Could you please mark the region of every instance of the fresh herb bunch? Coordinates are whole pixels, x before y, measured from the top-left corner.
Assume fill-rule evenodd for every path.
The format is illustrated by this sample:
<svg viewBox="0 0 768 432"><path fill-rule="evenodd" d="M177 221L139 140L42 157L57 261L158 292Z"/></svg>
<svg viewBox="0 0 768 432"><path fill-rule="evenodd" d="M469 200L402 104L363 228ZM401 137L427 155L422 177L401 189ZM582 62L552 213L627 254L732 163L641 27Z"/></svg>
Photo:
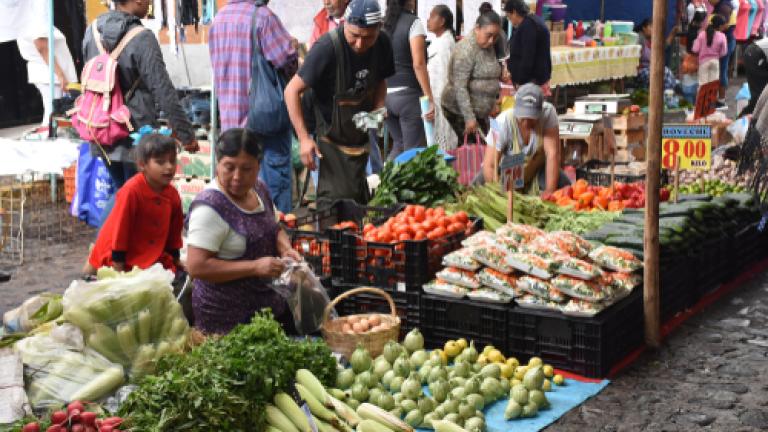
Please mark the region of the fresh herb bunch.
<svg viewBox="0 0 768 432"><path fill-rule="evenodd" d="M437 146L431 146L407 162L400 164L389 162L385 165L381 175L381 182L370 204L374 206L391 206L398 203L406 203L423 205L429 207L440 205L454 201L456 192L461 188L457 180L458 174L445 160L443 155L439 153Z"/></svg>
<svg viewBox="0 0 768 432"><path fill-rule="evenodd" d="M160 360L155 375L145 377L120 410L120 414L126 418L133 430L150 431L242 431L265 430L265 406L272 401L274 394L288 389L298 368L306 368L313 372L324 384L329 385L335 381L336 363L327 345L321 341L289 339L268 309L256 314L250 324L239 326L222 338L212 338L186 354L166 356Z"/></svg>

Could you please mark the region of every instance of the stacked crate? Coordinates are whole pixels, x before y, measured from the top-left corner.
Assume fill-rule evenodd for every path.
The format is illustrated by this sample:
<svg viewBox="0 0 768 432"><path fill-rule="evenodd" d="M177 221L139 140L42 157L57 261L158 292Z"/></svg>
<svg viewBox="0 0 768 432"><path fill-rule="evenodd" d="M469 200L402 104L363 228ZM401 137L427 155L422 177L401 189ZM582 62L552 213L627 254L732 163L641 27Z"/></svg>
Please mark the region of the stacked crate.
<svg viewBox="0 0 768 432"><path fill-rule="evenodd" d="M616 162L645 161L645 140L646 136L645 132L646 118L645 114L641 113L631 113L614 117L613 121L613 125L616 142Z"/></svg>

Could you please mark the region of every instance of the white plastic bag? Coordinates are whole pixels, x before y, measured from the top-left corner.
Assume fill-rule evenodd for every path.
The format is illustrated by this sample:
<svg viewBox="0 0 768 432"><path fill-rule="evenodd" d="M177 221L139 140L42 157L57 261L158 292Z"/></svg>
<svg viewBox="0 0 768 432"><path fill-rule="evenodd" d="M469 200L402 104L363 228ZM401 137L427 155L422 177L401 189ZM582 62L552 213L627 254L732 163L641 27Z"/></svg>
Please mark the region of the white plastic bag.
<svg viewBox="0 0 768 432"><path fill-rule="evenodd" d="M303 262L289 262L280 278L273 282L273 287L286 301L293 315L295 327L299 334L307 335L319 331L323 321L323 315L326 307L330 302L326 290L307 263ZM333 310L330 319L335 318L336 314Z"/></svg>
<svg viewBox="0 0 768 432"><path fill-rule="evenodd" d="M24 389L23 368L20 356L10 348L0 349L0 425L5 424L12 423L32 413L26 393Z"/></svg>
<svg viewBox="0 0 768 432"><path fill-rule="evenodd" d="M95 401L108 395L124 383L124 371L122 366L111 362L92 349L83 348L82 334L79 329L66 324L64 329L55 329L48 334L39 334L25 338L16 343L15 348L20 355L25 367L24 372L29 400L36 409L55 407L74 400Z"/></svg>

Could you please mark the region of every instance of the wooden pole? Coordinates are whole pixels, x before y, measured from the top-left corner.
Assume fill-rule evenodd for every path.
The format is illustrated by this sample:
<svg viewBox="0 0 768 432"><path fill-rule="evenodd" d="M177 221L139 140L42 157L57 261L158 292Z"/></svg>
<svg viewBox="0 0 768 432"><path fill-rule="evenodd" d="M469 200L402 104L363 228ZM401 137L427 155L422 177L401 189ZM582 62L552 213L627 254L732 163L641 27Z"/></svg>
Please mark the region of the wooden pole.
<svg viewBox="0 0 768 432"><path fill-rule="evenodd" d="M652 40L650 72L649 120L648 124L649 136L647 148L646 198L644 240L644 291L645 337L646 344L652 348L660 348L659 275L659 200L661 149L661 137L664 103L663 99L665 63L664 49L667 14L667 0L653 0Z"/></svg>
<svg viewBox="0 0 768 432"><path fill-rule="evenodd" d="M514 187L511 187L507 192L508 196L507 211L507 220L508 224L513 222L514 208Z"/></svg>

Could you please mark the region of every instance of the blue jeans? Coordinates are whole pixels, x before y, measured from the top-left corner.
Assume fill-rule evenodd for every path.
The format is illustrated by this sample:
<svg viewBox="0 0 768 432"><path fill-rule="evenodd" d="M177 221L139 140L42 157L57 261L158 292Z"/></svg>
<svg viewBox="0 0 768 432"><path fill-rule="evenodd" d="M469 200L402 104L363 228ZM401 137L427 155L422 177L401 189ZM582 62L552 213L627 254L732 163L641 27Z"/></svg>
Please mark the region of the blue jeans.
<svg viewBox="0 0 768 432"><path fill-rule="evenodd" d="M264 147L264 154L260 170L260 178L264 181L268 188L273 201L278 210L284 213L289 213L292 209L292 192L291 177L292 173L291 150L291 130L286 130L285 132L276 135L263 137Z"/></svg>
<svg viewBox="0 0 768 432"><path fill-rule="evenodd" d="M720 83L722 87L727 87L729 83L728 71L728 67L736 47L736 41L734 35L734 28L732 27L725 32L727 40L727 44L728 50L726 55L720 59Z"/></svg>

